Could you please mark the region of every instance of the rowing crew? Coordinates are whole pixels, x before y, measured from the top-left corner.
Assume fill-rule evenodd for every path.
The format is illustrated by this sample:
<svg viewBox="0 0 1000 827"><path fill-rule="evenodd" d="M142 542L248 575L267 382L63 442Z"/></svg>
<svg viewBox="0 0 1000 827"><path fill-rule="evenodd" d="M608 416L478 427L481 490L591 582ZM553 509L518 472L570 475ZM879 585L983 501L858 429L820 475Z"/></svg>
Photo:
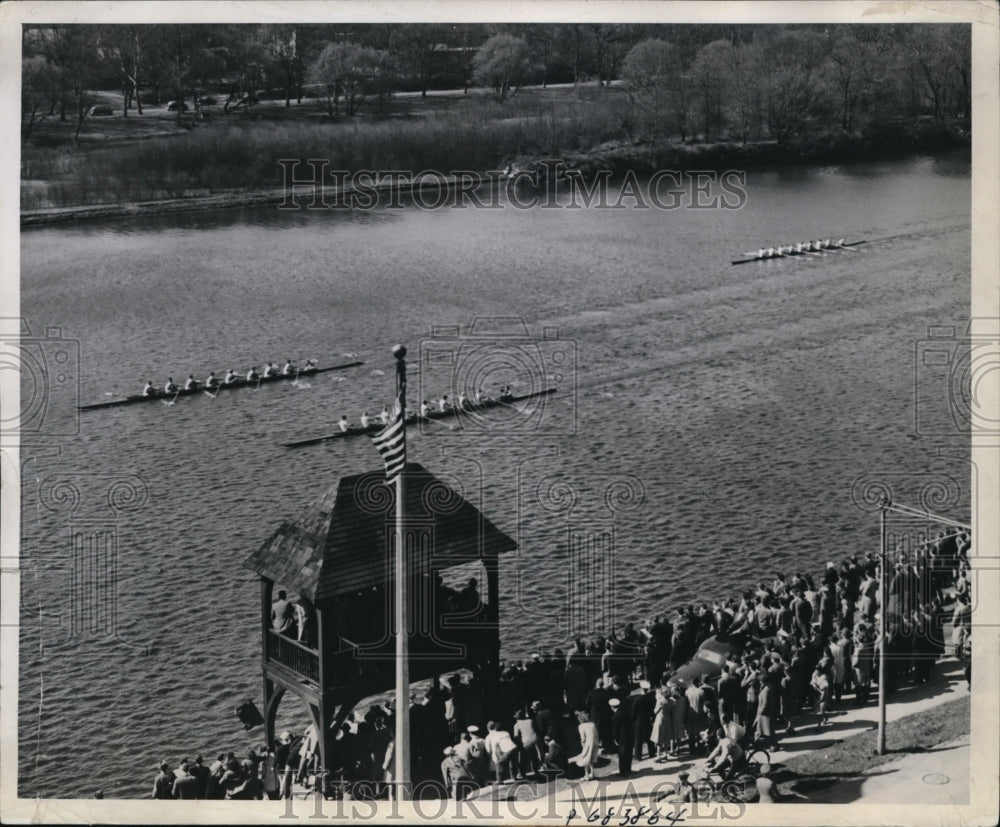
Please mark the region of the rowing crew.
<svg viewBox="0 0 1000 827"><path fill-rule="evenodd" d="M216 390L222 386L236 384L241 382L252 383L281 376L291 376L316 370L318 366L316 360L308 359L302 368L296 367L289 359L281 369L270 361L261 373L258 373L256 366L252 366L243 380L233 369L228 370L223 379L219 381L214 371L210 373L203 383L196 379L190 374L184 385L183 391L192 392L200 388L207 390ZM165 395L176 395L180 389L170 376L162 389ZM155 396L159 393L151 381L147 381L141 396Z"/></svg>
<svg viewBox="0 0 1000 827"><path fill-rule="evenodd" d="M806 253L838 248L844 245L845 239L841 238L834 243L829 239L801 242L793 245L765 248L761 247L757 253L757 258L767 258Z"/></svg>
<svg viewBox="0 0 1000 827"><path fill-rule="evenodd" d="M474 392L471 399L461 391L454 406L446 393L434 403L438 414L448 413L457 410L473 410L487 402L493 401L491 397L484 395L481 389ZM365 429L378 425L384 426L389 424L392 415L385 405L377 416L369 416L367 410L363 411L360 418L360 428ZM425 398L421 403L419 417L428 418L436 411ZM507 402L515 397L509 385L501 388L499 395L499 402ZM352 427L346 416L342 416L338 422L338 426L341 432L348 432ZM410 419L417 418L411 414Z"/></svg>

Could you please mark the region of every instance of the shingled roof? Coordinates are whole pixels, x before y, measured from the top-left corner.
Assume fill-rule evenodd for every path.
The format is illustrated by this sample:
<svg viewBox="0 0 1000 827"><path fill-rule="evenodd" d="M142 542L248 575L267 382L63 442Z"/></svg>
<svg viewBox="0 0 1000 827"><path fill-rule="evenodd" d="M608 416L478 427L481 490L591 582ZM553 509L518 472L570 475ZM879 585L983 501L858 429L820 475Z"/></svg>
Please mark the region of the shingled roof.
<svg viewBox="0 0 1000 827"><path fill-rule="evenodd" d="M389 546L395 515L395 487L383 484L384 472L380 471L345 477L312 502L298 520L283 523L258 550L245 559L244 566L317 602L385 583L394 578ZM516 543L452 488L417 463L406 465L406 520L425 523L433 531L431 547L410 560L414 574L494 557L499 553L516 548Z"/></svg>

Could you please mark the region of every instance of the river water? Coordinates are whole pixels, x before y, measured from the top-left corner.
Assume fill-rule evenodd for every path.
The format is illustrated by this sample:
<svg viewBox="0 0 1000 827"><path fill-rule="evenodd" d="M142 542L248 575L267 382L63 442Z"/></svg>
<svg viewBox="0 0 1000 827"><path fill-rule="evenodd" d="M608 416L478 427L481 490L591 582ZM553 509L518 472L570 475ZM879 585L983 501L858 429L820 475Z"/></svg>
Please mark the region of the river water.
<svg viewBox="0 0 1000 827"><path fill-rule="evenodd" d="M23 457L19 793L22 797L148 796L156 762L250 744L232 709L246 697L261 702L257 576L240 565L288 517L341 476L379 467L378 455L365 438L289 451L278 442L325 431L343 414L371 413L392 399L393 365L390 349L397 341L411 348L411 400L453 392L452 371L520 390L555 384L560 388L544 405L458 431L438 427L410 437L410 456L458 485L519 547L501 566L502 651L509 658L556 646L578 631L605 631L651 612L736 594L749 582L781 571L818 571L827 560L878 549L877 518L854 503L864 482L885 479L899 500L968 518L968 443L924 407L916 416L914 380L921 383L931 407L944 404L948 377L929 373L914 359L933 324L966 328L970 299L970 171L967 156L748 173L743 209L417 209L285 212L270 208L179 214L26 230L22 235L22 312L37 339L53 326L79 344L79 386L71 357L66 382L50 395L38 438L25 434ZM77 396L83 403L137 392L144 382L312 356L325 364L361 359L364 366L214 399L201 397L72 415ZM855 251L732 267L729 261L761 245L832 235L870 240ZM571 552L570 532L607 537L604 559ZM521 320L538 345L510 344L495 317ZM107 549L96 569L70 538L90 531ZM291 699L282 706L278 724L302 720ZM52 332L40 347L76 353ZM490 335L454 341L448 326ZM459 368L425 354L454 352Z"/></svg>

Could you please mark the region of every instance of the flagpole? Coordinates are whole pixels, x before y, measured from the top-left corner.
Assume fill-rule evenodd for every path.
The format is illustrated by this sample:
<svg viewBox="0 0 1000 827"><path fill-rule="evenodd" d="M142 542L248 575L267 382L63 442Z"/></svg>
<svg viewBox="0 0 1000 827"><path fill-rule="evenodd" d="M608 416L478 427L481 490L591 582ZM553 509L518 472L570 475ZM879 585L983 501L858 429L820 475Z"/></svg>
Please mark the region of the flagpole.
<svg viewBox="0 0 1000 827"><path fill-rule="evenodd" d="M405 513L405 455L404 465L396 479L395 586L396 683L395 687L396 703L394 758L397 801L409 800L410 766L409 719L408 617L407 593L408 577L404 535ZM406 346L397 344L392 352L397 364L397 394L405 445L405 434Z"/></svg>

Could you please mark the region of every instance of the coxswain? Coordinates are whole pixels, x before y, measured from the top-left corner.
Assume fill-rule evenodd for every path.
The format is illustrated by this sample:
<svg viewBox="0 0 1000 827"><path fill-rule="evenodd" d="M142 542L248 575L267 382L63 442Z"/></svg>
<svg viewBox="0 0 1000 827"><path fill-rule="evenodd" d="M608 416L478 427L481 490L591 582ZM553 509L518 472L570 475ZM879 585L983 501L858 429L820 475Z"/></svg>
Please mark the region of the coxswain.
<svg viewBox="0 0 1000 827"><path fill-rule="evenodd" d="M379 415L379 420L381 424L386 425L389 423L390 415L387 406L384 406L382 410Z"/></svg>
<svg viewBox="0 0 1000 827"><path fill-rule="evenodd" d="M421 417L427 417L430 411L429 405L426 399L422 401L420 408L420 413Z"/></svg>
<svg viewBox="0 0 1000 827"><path fill-rule="evenodd" d="M152 380L148 380L142 392L142 396L154 396L156 393L156 391L151 381Z"/></svg>
<svg viewBox="0 0 1000 827"><path fill-rule="evenodd" d="M168 377L167 383L165 385L164 389L165 393L171 395L177 393L179 389L177 385L173 381L172 377Z"/></svg>
<svg viewBox="0 0 1000 827"><path fill-rule="evenodd" d="M283 375L287 376L298 372L298 369L295 367L290 359L288 359L283 367L282 372Z"/></svg>
<svg viewBox="0 0 1000 827"><path fill-rule="evenodd" d="M192 376L194 375L189 375L188 379L186 380L184 389L188 391L197 389L200 383Z"/></svg>
<svg viewBox="0 0 1000 827"><path fill-rule="evenodd" d="M263 374L263 378L269 378L276 374L277 368L270 362L268 362Z"/></svg>
<svg viewBox="0 0 1000 827"><path fill-rule="evenodd" d="M229 369L224 379L224 384L230 385L234 383L238 380L238 376L233 369Z"/></svg>
<svg viewBox="0 0 1000 827"><path fill-rule="evenodd" d="M368 428L371 423L371 420L367 413L367 411L363 411L360 419L360 423L362 428Z"/></svg>
<svg viewBox="0 0 1000 827"><path fill-rule="evenodd" d="M206 389L213 389L218 388L219 384L218 380L213 372L211 372L205 381L205 385Z"/></svg>
<svg viewBox="0 0 1000 827"><path fill-rule="evenodd" d="M350 427L346 416L342 416L339 421L338 425L341 432L347 432Z"/></svg>
<svg viewBox="0 0 1000 827"><path fill-rule="evenodd" d="M503 390L502 395L502 401L509 401L513 399L513 394L511 386L507 385Z"/></svg>
<svg viewBox="0 0 1000 827"><path fill-rule="evenodd" d="M307 359L304 367L301 372L306 372L316 370L317 366L317 361L313 359Z"/></svg>
<svg viewBox="0 0 1000 827"><path fill-rule="evenodd" d="M246 376L246 382L255 382L259 380L259 375L256 370L256 366L252 366L248 372Z"/></svg>

